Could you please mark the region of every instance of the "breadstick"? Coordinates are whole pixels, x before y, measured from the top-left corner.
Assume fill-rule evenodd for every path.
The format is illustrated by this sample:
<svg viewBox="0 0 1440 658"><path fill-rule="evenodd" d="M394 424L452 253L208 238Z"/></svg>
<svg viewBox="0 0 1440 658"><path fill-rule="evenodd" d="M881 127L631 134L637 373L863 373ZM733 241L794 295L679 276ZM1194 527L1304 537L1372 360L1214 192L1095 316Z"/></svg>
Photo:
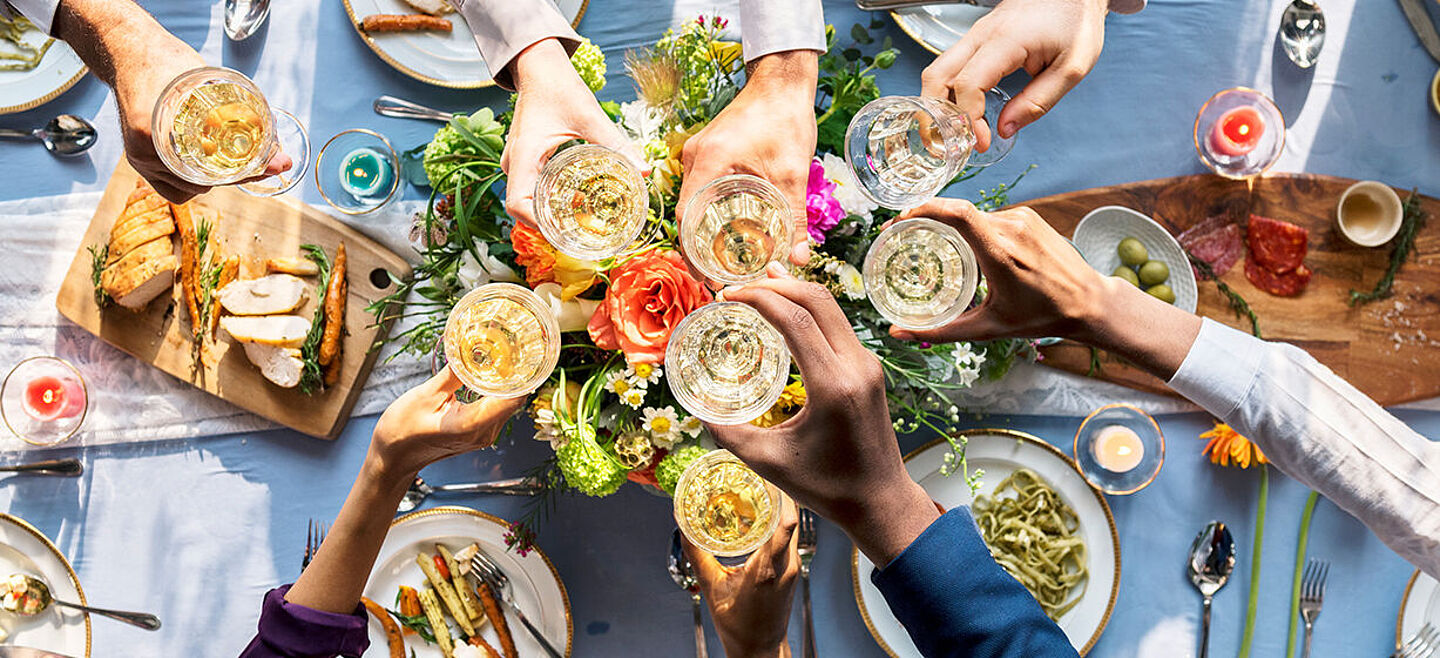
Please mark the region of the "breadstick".
<svg viewBox="0 0 1440 658"><path fill-rule="evenodd" d="M453 27L449 20L423 14L396 15L392 14L379 14L365 17L360 24L363 31L370 32L440 31L449 32Z"/></svg>

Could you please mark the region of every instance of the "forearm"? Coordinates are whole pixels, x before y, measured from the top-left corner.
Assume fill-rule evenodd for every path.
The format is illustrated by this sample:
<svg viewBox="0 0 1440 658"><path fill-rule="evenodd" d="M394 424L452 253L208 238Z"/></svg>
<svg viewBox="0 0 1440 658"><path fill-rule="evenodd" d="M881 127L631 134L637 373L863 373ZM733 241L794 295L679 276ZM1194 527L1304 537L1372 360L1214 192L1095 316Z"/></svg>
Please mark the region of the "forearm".
<svg viewBox="0 0 1440 658"><path fill-rule="evenodd" d="M1160 300L1117 278L1106 277L1092 303L1080 313L1081 328L1075 337L1079 341L1114 353L1161 379L1168 380L1181 365L1200 331L1201 318Z"/></svg>
<svg viewBox="0 0 1440 658"><path fill-rule="evenodd" d="M167 39L174 39L146 10L129 0L64 0L58 7L53 28L54 35L68 44L96 76L112 87L115 83L117 68L136 62L144 62L147 43L158 36Z"/></svg>
<svg viewBox="0 0 1440 658"><path fill-rule="evenodd" d="M725 652L725 658L790 658L791 652L788 642L782 639L778 644L762 649L750 648L747 643L723 634L720 639Z"/></svg>
<svg viewBox="0 0 1440 658"><path fill-rule="evenodd" d="M750 91L782 96L788 100L803 99L807 105L813 106L818 76L818 53L808 50L790 50L774 53L749 61L746 66L747 80L742 93Z"/></svg>
<svg viewBox="0 0 1440 658"><path fill-rule="evenodd" d="M899 555L939 517L940 513L934 503L920 486L907 478L905 482L873 492L853 508L853 514L841 514L834 519L863 553L876 565L886 565Z"/></svg>

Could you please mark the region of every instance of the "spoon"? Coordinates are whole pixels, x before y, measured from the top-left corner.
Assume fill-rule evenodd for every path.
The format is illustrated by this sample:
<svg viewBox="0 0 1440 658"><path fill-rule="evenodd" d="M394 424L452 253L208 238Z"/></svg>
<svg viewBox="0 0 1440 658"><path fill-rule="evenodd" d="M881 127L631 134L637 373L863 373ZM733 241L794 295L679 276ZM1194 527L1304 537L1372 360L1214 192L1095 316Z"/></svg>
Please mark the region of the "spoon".
<svg viewBox="0 0 1440 658"><path fill-rule="evenodd" d="M0 472L26 473L40 475L63 476L78 476L83 474L83 465L78 459L72 458L39 461L25 464L6 466L0 466Z"/></svg>
<svg viewBox="0 0 1440 658"><path fill-rule="evenodd" d="M478 483L452 484L433 486L426 483L417 476L404 495L397 509L399 513L409 512L417 507L430 495L440 492L455 492L484 493L508 495L538 495L545 487L539 483L524 477Z"/></svg>
<svg viewBox="0 0 1440 658"><path fill-rule="evenodd" d="M1324 42L1326 27L1324 15L1316 1L1312 0L1293 0L1283 12L1280 24L1280 38L1282 47L1289 59L1301 68L1311 68L1316 63Z"/></svg>
<svg viewBox="0 0 1440 658"><path fill-rule="evenodd" d="M228 38L237 42L245 40L257 32L267 19L269 11L270 0L226 0L225 15L225 31Z"/></svg>
<svg viewBox="0 0 1440 658"><path fill-rule="evenodd" d="M430 120L446 123L453 117L454 113L438 110L389 95L382 95L373 101L373 109L378 114L391 117Z"/></svg>
<svg viewBox="0 0 1440 658"><path fill-rule="evenodd" d="M1232 536L1225 524L1213 520L1198 534L1191 547L1188 566L1190 580L1203 596L1203 611L1202 631L1199 658L1207 658L1212 599L1214 595L1226 582L1235 565L1235 546Z"/></svg>
<svg viewBox="0 0 1440 658"><path fill-rule="evenodd" d="M63 114L54 118L43 127L30 131L7 129L0 129L0 138L39 139L48 151L57 156L72 156L77 155L91 148L97 141L97 132L93 125L81 117L68 114Z"/></svg>
<svg viewBox="0 0 1440 658"><path fill-rule="evenodd" d="M23 616L35 616L53 604L92 613L114 619L151 631L158 630L161 626L160 620L152 614L104 609L62 601L54 598L45 582L35 577L24 574L14 574L4 582L10 593L3 598L10 599L10 594L22 594L24 598L33 597L35 606L19 605L24 601L5 601L7 610ZM24 589L20 590L16 585L23 584Z"/></svg>
<svg viewBox="0 0 1440 658"><path fill-rule="evenodd" d="M693 574L693 568L683 550L680 530L677 527L672 536L671 548L668 560L668 571L676 584L691 595L693 608L693 616L697 658L708 658L707 648L701 613L701 597L699 583Z"/></svg>

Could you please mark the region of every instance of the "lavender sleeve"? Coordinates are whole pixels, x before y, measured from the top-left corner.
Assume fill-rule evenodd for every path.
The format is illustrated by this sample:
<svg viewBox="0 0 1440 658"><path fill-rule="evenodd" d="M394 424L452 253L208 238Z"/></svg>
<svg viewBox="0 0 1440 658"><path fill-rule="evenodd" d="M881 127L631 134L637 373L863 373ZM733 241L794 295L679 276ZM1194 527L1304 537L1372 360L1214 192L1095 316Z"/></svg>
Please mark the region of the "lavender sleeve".
<svg viewBox="0 0 1440 658"><path fill-rule="evenodd" d="M348 658L361 656L369 646L367 626L368 617L362 605L358 605L353 614L342 614L318 610L301 605L286 602L284 597L292 585L285 585L268 592L265 596L258 625L258 633L240 655L244 658L267 658L276 657L299 658L344 656Z"/></svg>

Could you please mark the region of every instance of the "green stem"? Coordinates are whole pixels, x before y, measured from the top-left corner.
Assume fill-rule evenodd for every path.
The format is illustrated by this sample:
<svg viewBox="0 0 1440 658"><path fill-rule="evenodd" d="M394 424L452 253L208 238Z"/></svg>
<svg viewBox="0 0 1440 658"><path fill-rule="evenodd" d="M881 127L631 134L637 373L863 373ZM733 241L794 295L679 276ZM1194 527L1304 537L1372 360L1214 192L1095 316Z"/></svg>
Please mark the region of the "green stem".
<svg viewBox="0 0 1440 658"><path fill-rule="evenodd" d="M1255 533L1252 550L1249 596L1239 658L1248 658L1253 637L1259 590L1263 540L1269 484L1268 466L1261 464L1260 492L1255 525Z"/></svg>
<svg viewBox="0 0 1440 658"><path fill-rule="evenodd" d="M1302 571L1307 549L1309 529L1313 513L1319 497L1317 492L1312 491L1308 497L1301 518L1290 600L1290 615L1287 639L1286 658L1292 658L1294 653L1302 575Z"/></svg>

